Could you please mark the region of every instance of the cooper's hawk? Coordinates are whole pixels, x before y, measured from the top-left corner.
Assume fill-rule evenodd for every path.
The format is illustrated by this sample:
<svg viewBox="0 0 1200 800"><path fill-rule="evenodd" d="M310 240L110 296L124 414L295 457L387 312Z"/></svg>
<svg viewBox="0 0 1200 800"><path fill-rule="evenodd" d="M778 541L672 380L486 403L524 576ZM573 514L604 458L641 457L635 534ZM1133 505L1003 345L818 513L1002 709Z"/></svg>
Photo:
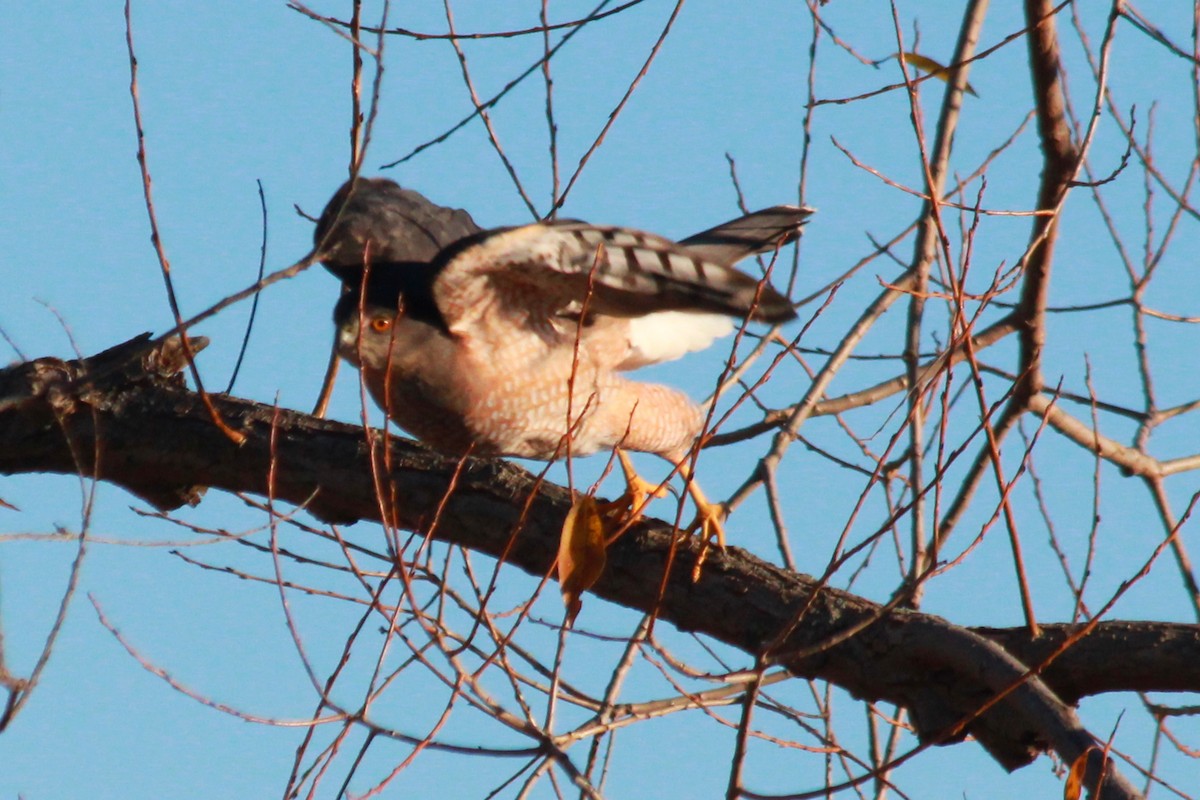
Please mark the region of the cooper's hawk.
<svg viewBox="0 0 1200 800"><path fill-rule="evenodd" d="M339 354L358 367L372 396L398 425L428 444L444 452L550 459L617 448L655 453L681 465L700 432L705 413L684 394L669 387L632 381L621 373L701 349L734 327L730 316L774 323L796 316L788 300L770 286L732 268L732 264L751 254L773 249L797 237L811 210L781 205L740 218L677 243L640 231L575 222L546 222L480 232L466 213L442 209L384 179L360 180L347 201L344 186L324 211L315 237L323 243L324 263L350 286L335 309Z"/></svg>

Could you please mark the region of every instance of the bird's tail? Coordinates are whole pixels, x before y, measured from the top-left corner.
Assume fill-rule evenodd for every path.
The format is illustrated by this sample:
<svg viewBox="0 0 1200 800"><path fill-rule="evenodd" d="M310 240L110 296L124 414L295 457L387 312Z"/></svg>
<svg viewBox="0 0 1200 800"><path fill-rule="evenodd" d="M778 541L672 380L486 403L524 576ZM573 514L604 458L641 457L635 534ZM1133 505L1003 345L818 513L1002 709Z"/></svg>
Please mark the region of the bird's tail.
<svg viewBox="0 0 1200 800"><path fill-rule="evenodd" d="M754 212L683 239L679 243L705 259L727 264L733 264L752 255L770 251L797 239L801 234L803 226L814 212L810 208L787 205L779 205Z"/></svg>

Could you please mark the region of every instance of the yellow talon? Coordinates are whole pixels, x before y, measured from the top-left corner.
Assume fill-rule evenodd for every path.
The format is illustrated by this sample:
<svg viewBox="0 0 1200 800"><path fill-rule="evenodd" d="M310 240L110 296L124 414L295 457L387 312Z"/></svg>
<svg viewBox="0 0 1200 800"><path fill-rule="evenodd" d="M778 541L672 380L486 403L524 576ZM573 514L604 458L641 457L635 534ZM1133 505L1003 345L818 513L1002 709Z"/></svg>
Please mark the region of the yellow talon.
<svg viewBox="0 0 1200 800"><path fill-rule="evenodd" d="M696 517L686 529L689 534L696 533L701 537L702 543L701 551L693 571L693 579L698 579L710 545L714 543L721 549L725 549L725 538L724 523L728 515L728 507L723 503L713 503L708 500L696 482L687 461L670 459L679 466L679 471L684 477L686 489L697 509ZM623 526L636 520L641 516L648 499L665 496L667 492L666 486L646 481L637 473L629 457L623 450L617 449L616 454L620 462L626 483L626 489L623 495L616 500L599 504L601 512L613 524Z"/></svg>
<svg viewBox="0 0 1200 800"><path fill-rule="evenodd" d="M617 449L616 453L626 480L626 491L616 500L601 504L602 513L612 518L620 519L622 523L633 522L641 516L650 498L664 497L668 492L665 486L647 481L638 474L629 457L623 450Z"/></svg>
<svg viewBox="0 0 1200 800"><path fill-rule="evenodd" d="M714 542L723 550L725 546L724 522L727 518L728 511L725 505L721 503L714 504L707 502L697 489L692 493L693 499L697 506L697 515L687 529L689 533L698 531L706 544Z"/></svg>
<svg viewBox="0 0 1200 800"><path fill-rule="evenodd" d="M728 514L728 507L723 503L712 503L706 498L686 466L681 464L681 470L685 476L687 489L697 508L696 517L687 529L689 533L699 531L702 538L700 552L692 572L692 582L698 581L701 576L703 565L707 558L710 545L714 541L721 550L725 550L724 522Z"/></svg>

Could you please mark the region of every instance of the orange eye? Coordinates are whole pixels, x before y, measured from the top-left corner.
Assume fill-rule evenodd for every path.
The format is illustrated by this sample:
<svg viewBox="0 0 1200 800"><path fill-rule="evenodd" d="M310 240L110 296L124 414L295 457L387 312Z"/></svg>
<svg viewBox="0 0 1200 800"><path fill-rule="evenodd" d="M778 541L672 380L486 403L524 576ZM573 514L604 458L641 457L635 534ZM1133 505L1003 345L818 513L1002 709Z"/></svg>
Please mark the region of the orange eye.
<svg viewBox="0 0 1200 800"><path fill-rule="evenodd" d="M376 333L384 333L390 330L392 323L392 318L380 316L378 317L374 317L370 322L370 326Z"/></svg>

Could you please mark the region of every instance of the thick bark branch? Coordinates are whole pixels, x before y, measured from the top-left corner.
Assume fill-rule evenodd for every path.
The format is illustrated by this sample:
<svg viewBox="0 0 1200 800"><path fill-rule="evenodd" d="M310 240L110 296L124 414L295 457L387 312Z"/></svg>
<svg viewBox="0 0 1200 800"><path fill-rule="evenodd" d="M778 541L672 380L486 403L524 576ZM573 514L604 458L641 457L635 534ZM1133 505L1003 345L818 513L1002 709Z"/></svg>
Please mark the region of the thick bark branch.
<svg viewBox="0 0 1200 800"><path fill-rule="evenodd" d="M1043 669L1039 679L1019 680L1078 628L1049 625L1035 642L1021 629L971 631L926 614L887 609L846 592L821 587L811 578L773 566L737 548L710 555L699 581L690 580L697 549L693 542L676 543L668 524L648 519L611 547L607 571L592 590L597 595L784 665L799 675L831 681L858 697L899 703L909 708L922 739L942 743L972 733L1007 769L1019 766L1051 747L1069 763L1096 742L1063 701L1106 690L1200 690L1200 675L1188 667L1200 660L1200 626L1158 623L1105 622ZM122 486L162 508L197 501L197 485L264 494L273 458L273 495L330 522L381 518L371 467L371 449L364 429L229 397L213 398L224 419L248 438L238 446L214 427L198 396L144 354L146 339L135 339L84 363L42 359L0 371L0 474L39 472L81 473ZM471 460L463 469L437 523L437 537L499 557L534 575L546 575L556 556L560 526L571 502L568 492L503 461ZM387 441L388 477L397 500L391 513L400 526L424 530L441 504L458 465L410 442L394 439ZM957 730L997 693L1018 686L988 712ZM661 599L658 588L674 547L674 561ZM1108 779L1116 797L1128 796L1118 776Z"/></svg>
<svg viewBox="0 0 1200 800"><path fill-rule="evenodd" d="M1027 37L1039 136L1043 152L1043 167L1036 205L1039 210L1059 210L1078 168L1079 154L1074 145L1065 112L1066 103L1060 80L1061 66L1054 5L1048 0L1026 0L1025 9L1030 31ZM1022 410L1042 390L1044 382L1041 357L1045 342L1045 315L1054 250L1058 238L1058 213L1051 216L1034 217L1020 302L1012 314L1020 323L1020 370L1012 405Z"/></svg>

